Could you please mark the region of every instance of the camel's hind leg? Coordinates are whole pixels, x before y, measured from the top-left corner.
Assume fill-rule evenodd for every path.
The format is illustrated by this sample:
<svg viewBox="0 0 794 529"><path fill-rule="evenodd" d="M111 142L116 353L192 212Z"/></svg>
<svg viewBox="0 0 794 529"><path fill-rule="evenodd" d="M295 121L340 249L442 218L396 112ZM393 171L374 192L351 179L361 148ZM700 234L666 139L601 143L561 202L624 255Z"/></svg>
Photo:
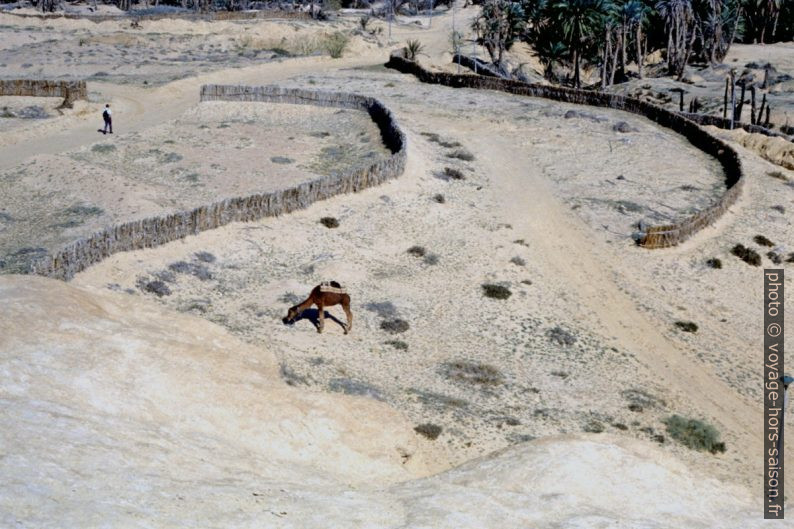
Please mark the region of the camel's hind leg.
<svg viewBox="0 0 794 529"><path fill-rule="evenodd" d="M324 328L324 324L325 314L324 306L321 304L317 304L318 310L318 333L322 333Z"/></svg>
<svg viewBox="0 0 794 529"><path fill-rule="evenodd" d="M348 334L352 328L353 315L350 309L350 300L349 296L345 296L342 301L342 307L345 313L347 320L347 324L345 328L344 334Z"/></svg>

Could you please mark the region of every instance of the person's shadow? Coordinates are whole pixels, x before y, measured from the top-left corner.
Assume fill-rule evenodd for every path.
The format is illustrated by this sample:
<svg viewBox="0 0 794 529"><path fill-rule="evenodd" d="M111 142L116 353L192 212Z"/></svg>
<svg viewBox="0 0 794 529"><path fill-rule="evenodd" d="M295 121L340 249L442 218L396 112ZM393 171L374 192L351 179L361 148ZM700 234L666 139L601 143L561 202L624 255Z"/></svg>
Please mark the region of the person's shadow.
<svg viewBox="0 0 794 529"><path fill-rule="evenodd" d="M101 129L97 129L97 132L105 134L107 133L105 131Z"/></svg>
<svg viewBox="0 0 794 529"><path fill-rule="evenodd" d="M299 316L294 319L292 323L283 322L287 325L291 325L303 320L309 320L314 325L315 329L319 329L319 311L315 308L310 308L303 311ZM330 320L340 325L344 329L346 328L344 323L327 311L325 311L325 317L326 321Z"/></svg>

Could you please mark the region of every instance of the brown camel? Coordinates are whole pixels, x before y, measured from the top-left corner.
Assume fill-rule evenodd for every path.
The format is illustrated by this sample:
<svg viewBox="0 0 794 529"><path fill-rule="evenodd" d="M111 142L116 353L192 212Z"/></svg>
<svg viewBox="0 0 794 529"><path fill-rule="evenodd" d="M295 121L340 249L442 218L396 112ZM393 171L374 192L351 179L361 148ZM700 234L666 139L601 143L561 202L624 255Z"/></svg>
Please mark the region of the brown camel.
<svg viewBox="0 0 794 529"><path fill-rule="evenodd" d="M318 325L317 329L318 333L322 333L324 326L325 313L324 312L325 307L341 304L347 319L347 325L342 324L344 330L344 334L348 334L352 327L352 321L353 317L350 308L350 298L345 289L338 283L333 281L319 284L312 290L308 298L299 304L289 308L287 315L282 321L286 324L292 324L301 314L312 305L316 305L318 309Z"/></svg>

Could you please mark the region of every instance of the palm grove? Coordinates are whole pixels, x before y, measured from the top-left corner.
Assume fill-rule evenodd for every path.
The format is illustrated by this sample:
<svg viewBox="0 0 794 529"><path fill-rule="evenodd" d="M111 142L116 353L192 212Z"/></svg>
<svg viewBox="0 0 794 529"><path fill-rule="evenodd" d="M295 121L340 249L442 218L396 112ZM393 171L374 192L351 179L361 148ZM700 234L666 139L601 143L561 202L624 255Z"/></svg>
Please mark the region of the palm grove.
<svg viewBox="0 0 794 529"><path fill-rule="evenodd" d="M624 80L631 76L644 77L643 66L650 55L661 51L667 74L682 78L686 64L715 64L723 60L733 42L768 43L794 39L794 2L785 0L606 0L481 0L482 10L473 26L479 42L487 51L494 66L503 67L504 52L517 42L526 42L536 50L544 67L546 79L582 87L582 71L585 66L598 68L602 88Z"/></svg>

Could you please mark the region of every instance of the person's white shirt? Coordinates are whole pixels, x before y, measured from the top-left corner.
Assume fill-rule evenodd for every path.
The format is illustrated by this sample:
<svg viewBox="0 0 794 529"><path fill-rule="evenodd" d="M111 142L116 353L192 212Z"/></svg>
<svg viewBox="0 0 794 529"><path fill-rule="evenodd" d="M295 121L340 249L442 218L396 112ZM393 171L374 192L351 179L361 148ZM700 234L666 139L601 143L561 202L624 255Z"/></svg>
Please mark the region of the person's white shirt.
<svg viewBox="0 0 794 529"><path fill-rule="evenodd" d="M112 115L111 110L109 107L105 107L103 110L103 114L106 113L107 113L108 116Z"/></svg>

